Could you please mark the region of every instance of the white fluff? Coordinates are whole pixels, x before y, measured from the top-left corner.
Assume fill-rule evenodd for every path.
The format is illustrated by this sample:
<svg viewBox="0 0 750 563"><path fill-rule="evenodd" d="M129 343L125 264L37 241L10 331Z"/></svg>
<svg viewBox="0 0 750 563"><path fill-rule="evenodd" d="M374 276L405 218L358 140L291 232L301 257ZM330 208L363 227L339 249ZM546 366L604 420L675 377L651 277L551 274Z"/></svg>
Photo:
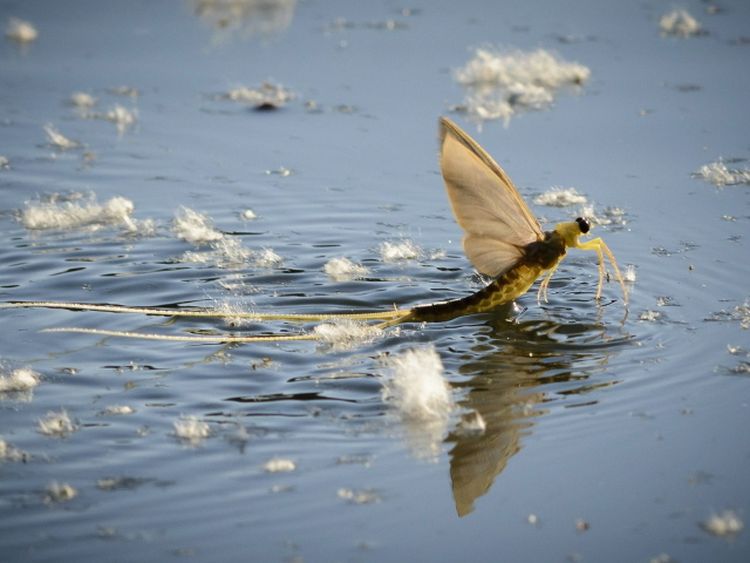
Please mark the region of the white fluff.
<svg viewBox="0 0 750 563"><path fill-rule="evenodd" d="M577 192L575 188L552 187L551 189L537 196L533 200L535 204L556 207L564 207L572 205L587 204L587 198L583 195Z"/></svg>
<svg viewBox="0 0 750 563"><path fill-rule="evenodd" d="M62 150L67 150L77 148L81 146L79 142L70 139L65 136L51 124L46 124L43 128L48 140L49 145Z"/></svg>
<svg viewBox="0 0 750 563"><path fill-rule="evenodd" d="M111 405L104 408L101 414L106 416L113 415L127 415L135 413L135 409L133 407L126 405Z"/></svg>
<svg viewBox="0 0 750 563"><path fill-rule="evenodd" d="M383 262L390 263L417 259L422 253L422 249L413 242L409 240L403 240L399 242L383 242L379 247L380 256Z"/></svg>
<svg viewBox="0 0 750 563"><path fill-rule="evenodd" d="M0 393L17 392L24 392L33 390L40 383L40 377L38 373L27 367L22 367L6 373L0 372Z"/></svg>
<svg viewBox="0 0 750 563"><path fill-rule="evenodd" d="M701 25L693 16L683 9L676 9L664 15L660 18L659 25L661 30L664 34L673 35L681 37L688 37L701 33Z"/></svg>
<svg viewBox="0 0 750 563"><path fill-rule="evenodd" d="M283 262L283 258L270 248L265 248L255 256L255 266L263 268L272 268L280 266Z"/></svg>
<svg viewBox="0 0 750 563"><path fill-rule="evenodd" d="M596 210L593 204L586 204L581 207L577 215L586 218L592 226L605 226L610 225L619 226L623 226L627 224L627 220L625 212L622 208L614 207L607 207L599 211Z"/></svg>
<svg viewBox="0 0 750 563"><path fill-rule="evenodd" d="M202 252L187 251L181 256L181 261L196 263L213 263L222 268L240 268L247 265L248 261L254 257L254 266L262 268L272 268L280 265L283 259L269 248L256 255L252 250L243 247L240 241L228 237L224 237L218 241L211 244L213 250Z"/></svg>
<svg viewBox="0 0 750 563"><path fill-rule="evenodd" d="M746 329L750 329L750 300L746 299L743 304L735 306L731 313L732 317L740 322L741 328Z"/></svg>
<svg viewBox="0 0 750 563"><path fill-rule="evenodd" d="M328 344L336 350L345 350L374 340L382 335L383 331L375 326L349 319L340 319L335 321L323 323L315 326L314 333L319 340Z"/></svg>
<svg viewBox="0 0 750 563"><path fill-rule="evenodd" d="M38 31L32 23L18 18L10 18L7 25L5 34L7 38L22 43L30 43L37 39L38 35Z"/></svg>
<svg viewBox="0 0 750 563"><path fill-rule="evenodd" d="M481 85L500 86L507 88L532 85L550 90L554 90L566 85L575 85L585 83L590 78L590 70L582 64L564 61L554 53L541 49L528 52L517 50L503 52L493 48L477 48L473 57L464 67L456 71L455 78L461 85L477 86Z"/></svg>
<svg viewBox="0 0 750 563"><path fill-rule="evenodd" d="M709 182L718 187L723 187L729 185L746 184L750 184L750 169L729 169L721 158L720 159L716 161L702 166L693 175L697 177Z"/></svg>
<svg viewBox="0 0 750 563"><path fill-rule="evenodd" d="M268 268L279 266L284 260L271 249L264 249L257 253L244 247L239 239L233 238L216 229L209 217L189 208L181 207L173 220L172 231L178 238L197 246L208 246L213 250L204 252L194 252L190 251L183 254L182 261L200 263L214 262L218 267L240 267L246 265L251 258L257 267Z"/></svg>
<svg viewBox="0 0 750 563"><path fill-rule="evenodd" d="M125 85L114 87L108 89L109 93L115 95L133 98L137 98L140 94L140 91L136 88L131 86Z"/></svg>
<svg viewBox="0 0 750 563"><path fill-rule="evenodd" d="M15 447L8 443L0 436L0 461L11 461L15 462L20 461L24 461L30 457L28 453Z"/></svg>
<svg viewBox="0 0 750 563"><path fill-rule="evenodd" d="M553 91L547 87L534 84L517 82L508 86L506 95L508 103L513 107L519 107L538 110L544 108L552 103L554 99Z"/></svg>
<svg viewBox="0 0 750 563"><path fill-rule="evenodd" d="M239 86L230 90L223 95L225 99L250 105L257 108L279 108L295 98L295 94L291 91L281 85L267 81L262 83L259 87L251 88L244 86Z"/></svg>
<svg viewBox="0 0 750 563"><path fill-rule="evenodd" d="M67 483L58 483L57 481L53 481L46 487L46 500L49 502L66 502L71 500L77 496L78 492L74 487Z"/></svg>
<svg viewBox="0 0 750 563"><path fill-rule="evenodd" d="M236 295L240 295L256 293L260 292L260 289L245 279L240 272L227 275L221 279L217 280L218 285L226 291Z"/></svg>
<svg viewBox="0 0 750 563"><path fill-rule="evenodd" d="M496 120L501 120L507 125L510 119L515 113L513 106L507 101L503 93L498 93L491 91L471 92L465 96L463 104L454 108L458 111L464 112L468 115L481 121Z"/></svg>
<svg viewBox="0 0 750 563"><path fill-rule="evenodd" d="M283 177L288 177L294 174L293 170L283 166L280 166L279 168L272 170L267 170L264 172L268 175L277 175Z"/></svg>
<svg viewBox="0 0 750 563"><path fill-rule="evenodd" d="M290 472L294 471L296 469L296 465L294 461L290 459L284 458L272 458L265 463L263 467L265 471L269 473Z"/></svg>
<svg viewBox="0 0 750 563"><path fill-rule="evenodd" d="M240 215L243 220L247 221L251 221L256 219L257 217L256 213L251 209L247 209L243 210Z"/></svg>
<svg viewBox="0 0 750 563"><path fill-rule="evenodd" d="M447 254L445 250L441 249L432 249L428 254L428 258L431 260L440 260L445 258Z"/></svg>
<svg viewBox="0 0 750 563"><path fill-rule="evenodd" d="M741 346L728 344L727 347L727 351L732 355L745 355L750 358L750 353L748 352L742 347Z"/></svg>
<svg viewBox="0 0 750 563"><path fill-rule="evenodd" d="M341 488L337 491L337 495L340 499L345 500L353 504L370 504L380 502L381 498L376 491L367 489L365 490L356 490L348 488Z"/></svg>
<svg viewBox="0 0 750 563"><path fill-rule="evenodd" d="M390 359L391 377L385 380L382 391L383 400L391 404L403 419L428 421L433 420L446 421L454 406L450 388L443 376L443 366L439 355L433 346L411 349Z"/></svg>
<svg viewBox="0 0 750 563"><path fill-rule="evenodd" d="M243 266L253 256L253 252L242 245L240 240L223 235L221 239L210 244L215 251L213 258L220 267Z"/></svg>
<svg viewBox="0 0 750 563"><path fill-rule="evenodd" d="M222 317L222 320L225 325L235 328L243 326L251 322L255 322L255 319L246 318L242 316L247 310L239 304L228 301L218 301L215 306L215 310L227 316Z"/></svg>
<svg viewBox="0 0 750 563"><path fill-rule="evenodd" d="M712 534L718 536L731 536L740 532L744 527L744 523L734 511L730 510L726 510L719 514L713 514L705 521L702 524L703 529Z"/></svg>
<svg viewBox="0 0 750 563"><path fill-rule="evenodd" d="M0 170L9 169L10 167L10 162L8 158L4 156L0 155Z"/></svg>
<svg viewBox="0 0 750 563"><path fill-rule="evenodd" d="M141 232L153 230L153 223L148 221L142 223L136 222L132 217L134 210L134 203L130 200L119 196L111 198L103 204L97 203L96 196L92 197L83 202L66 201L58 202L55 196L50 202L28 203L21 215L21 221L27 229L38 230L55 229L68 230L82 228L95 228L111 225L117 225L122 226L130 232Z"/></svg>
<svg viewBox="0 0 750 563"><path fill-rule="evenodd" d="M633 264L628 264L625 269L623 273L623 281L633 284L635 283L637 278L637 273L636 268Z"/></svg>
<svg viewBox="0 0 750 563"><path fill-rule="evenodd" d="M504 51L489 47L477 48L472 58L461 68L455 71L453 78L468 90L463 104L455 108L481 120L501 119L507 124L512 116L519 111L544 109L553 103L557 91L566 86L581 85L589 79L590 70L581 64L564 61L554 53L541 49L527 52L518 50Z"/></svg>
<svg viewBox="0 0 750 563"><path fill-rule="evenodd" d="M85 117L93 119L98 119L108 121L116 125L118 132L122 133L136 123L138 116L137 111L133 109L128 109L121 105L117 104L104 113L94 112L85 114Z"/></svg>
<svg viewBox="0 0 750 563"><path fill-rule="evenodd" d="M58 412L48 412L46 418L38 420L38 432L48 436L63 437L69 435L78 429L65 410Z"/></svg>
<svg viewBox="0 0 750 563"><path fill-rule="evenodd" d="M91 95L85 92L75 92L69 97L70 104L78 108L85 109L90 108L96 105L97 100Z"/></svg>
<svg viewBox="0 0 750 563"><path fill-rule="evenodd" d="M369 273L369 269L361 264L355 263L344 256L339 258L333 258L326 263L324 267L325 273L331 278L336 281L346 281L366 277Z"/></svg>
<svg viewBox="0 0 750 563"><path fill-rule="evenodd" d="M662 317L662 313L658 311L650 310L642 311L639 316L639 320L647 322L654 322L660 320Z"/></svg>
<svg viewBox="0 0 750 563"><path fill-rule="evenodd" d="M486 429L486 423L482 415L477 411L473 410L462 415L456 428L457 433L462 436L471 436L482 435Z"/></svg>
<svg viewBox="0 0 750 563"><path fill-rule="evenodd" d="M720 310L722 311L712 313L706 320L717 321L738 321L742 329L750 329L750 298L748 298L741 304L736 306L729 310Z"/></svg>
<svg viewBox="0 0 750 563"><path fill-rule="evenodd" d="M174 435L181 440L193 445L197 445L211 434L209 425L192 415L181 418L173 423L174 431Z"/></svg>
<svg viewBox="0 0 750 563"><path fill-rule="evenodd" d="M218 241L224 238L223 233L215 229L210 218L192 209L185 207L181 207L178 211L173 221L172 231L179 238L192 244L199 245L208 243Z"/></svg>

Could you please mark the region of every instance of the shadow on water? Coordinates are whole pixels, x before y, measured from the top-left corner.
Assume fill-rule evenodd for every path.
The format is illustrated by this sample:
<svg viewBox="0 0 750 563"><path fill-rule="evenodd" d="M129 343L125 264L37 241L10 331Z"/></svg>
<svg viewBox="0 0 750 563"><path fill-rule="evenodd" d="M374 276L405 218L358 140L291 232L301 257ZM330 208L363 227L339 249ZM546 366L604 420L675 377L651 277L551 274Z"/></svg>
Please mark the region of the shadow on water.
<svg viewBox="0 0 750 563"><path fill-rule="evenodd" d="M505 469L511 457L521 450L523 437L530 433L536 418L549 412L557 402L567 408L587 406L598 403L598 398L583 398L599 388L615 385L618 381L610 376L600 377L619 348L631 341L631 336L623 331L613 336L610 328L602 324L564 323L547 320L512 321L496 315L486 322L486 339L475 345L458 371L469 379L454 385L466 391L459 405L465 410L478 413L486 423L483 431L467 432L457 428L445 440L453 445L449 453L452 490L457 513L461 518L473 512L475 501L489 491L498 475Z"/></svg>

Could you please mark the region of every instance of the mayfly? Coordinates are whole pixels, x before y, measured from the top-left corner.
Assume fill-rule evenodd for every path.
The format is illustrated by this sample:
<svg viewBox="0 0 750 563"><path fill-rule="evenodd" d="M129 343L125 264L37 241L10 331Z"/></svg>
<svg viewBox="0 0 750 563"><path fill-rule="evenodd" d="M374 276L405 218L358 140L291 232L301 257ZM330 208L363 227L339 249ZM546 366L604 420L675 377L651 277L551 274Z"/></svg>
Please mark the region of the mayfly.
<svg viewBox="0 0 750 563"><path fill-rule="evenodd" d="M490 311L525 294L540 276L544 276L539 286L537 299L546 301L550 280L569 248L596 251L598 258L598 282L595 298L601 300L603 282L607 276L605 258L609 260L623 292L623 301L627 304L627 290L613 253L600 237L583 242L578 239L590 231L589 221L579 217L574 221L558 223L553 230L544 232L507 174L478 143L452 121L443 117L439 122L440 167L454 215L464 232L463 247L468 258L480 274L493 278L490 283L477 292L455 300L419 305L409 309L395 309L377 312L315 314L227 313L209 309L172 309L58 302L8 302L4 307L38 307L121 313L135 313L168 317L247 318L262 321L320 322L344 319L359 321L380 321L377 327L382 328L406 322L445 321L459 316ZM163 340L207 342L217 343L295 340L312 340L318 338L315 333L242 336L226 334L212 335L172 335L79 328L61 328L47 330Z"/></svg>

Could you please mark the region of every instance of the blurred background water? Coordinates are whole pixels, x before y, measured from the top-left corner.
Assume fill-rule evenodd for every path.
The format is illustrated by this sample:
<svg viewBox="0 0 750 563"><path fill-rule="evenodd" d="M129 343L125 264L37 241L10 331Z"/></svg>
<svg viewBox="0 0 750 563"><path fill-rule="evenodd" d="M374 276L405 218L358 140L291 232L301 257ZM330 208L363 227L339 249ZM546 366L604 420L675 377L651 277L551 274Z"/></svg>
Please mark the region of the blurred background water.
<svg viewBox="0 0 750 563"><path fill-rule="evenodd" d="M547 227L586 211L601 219L596 229L632 276L627 312L616 284L607 284L602 307L595 303L596 257L573 250L551 283L549 303L538 305L533 291L505 310L423 326L408 325L359 341L209 345L117 339L39 331L65 325L175 334L299 330L280 323L231 326L222 321L36 309L3 309L0 345L0 558L4 561L106 560L394 561L747 561L750 447L743 433L750 419L747 184L750 5L740 1L681 3L702 27L684 37L660 30L660 18L675 8L673 2L337 2L253 0L113 2L0 1L0 19L20 18L34 24L36 39L5 37L0 44L0 298L269 311L373 310L462 296L481 287L463 253L437 166L437 117L450 114L504 166L529 202L554 186L573 187L587 198L588 208L532 206ZM516 55L542 49L591 71L584 83L560 89L551 103L484 120L456 76L479 49ZM425 373L427 394L437 377L449 382L453 408L443 416L416 418L399 409L404 397L382 394L392 380L414 372ZM173 224L184 207L211 219L217 240L188 241ZM738 184L718 187L693 173L711 162L735 171ZM368 271L336 280L324 266L344 256ZM43 127L50 126L78 146L56 146ZM51 411L63 435L43 433ZM92 106L70 104L74 92L89 94ZM192 441L175 436L186 425L198 432ZM382 246L387 242L408 253L398 260ZM59 426L63 409L72 427Z"/></svg>

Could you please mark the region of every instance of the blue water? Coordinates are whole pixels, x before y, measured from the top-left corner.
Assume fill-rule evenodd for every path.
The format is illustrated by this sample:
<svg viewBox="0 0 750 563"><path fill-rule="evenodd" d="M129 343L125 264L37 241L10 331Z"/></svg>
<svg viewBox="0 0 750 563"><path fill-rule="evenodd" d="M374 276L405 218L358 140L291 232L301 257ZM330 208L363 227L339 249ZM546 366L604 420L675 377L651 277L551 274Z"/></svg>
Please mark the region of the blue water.
<svg viewBox="0 0 750 563"><path fill-rule="evenodd" d="M33 21L40 37L30 45L0 41L0 152L10 163L0 174L0 300L50 300L149 306L234 306L261 311L373 310L463 296L480 287L460 247L461 233L451 214L437 166L437 119L463 100L464 90L451 77L479 45L552 50L591 69L591 79L579 92L563 91L550 108L481 126L452 114L505 168L528 200L554 186L574 186L600 209L610 206L624 209L626 224L596 227L621 263L637 271L627 311L616 283L607 284L602 307L593 300L597 280L594 254L572 251L550 285L550 302L538 305L533 290L512 308L425 326L408 325L347 349L311 342L216 345L129 340L40 330L68 326L174 334L298 330L279 323L229 327L221 321L37 309L2 309L1 374L29 366L42 380L32 392L0 394L0 437L28 454L26 461L0 461L0 558L4 561L112 560L288 561L652 561L748 561L747 530L722 538L700 527L713 514L731 510L745 522L750 512L750 446L743 433L750 419L747 312L749 192L746 184L718 189L690 174L715 159L748 159L747 75L749 5L727 0L711 15L702 1L684 3L709 33L685 39L661 36L657 21L672 3L440 2L410 6L391 3L297 2L259 31L258 18L217 30L188 2L0 2L0 21L13 16ZM442 432L401 419L380 393L391 373L385 356L434 345L458 408ZM120 227L32 231L19 220L22 209L46 197L94 192L100 203L121 195L135 203L134 219L155 221L155 233L128 233ZM272 248L284 262L261 268L251 260L234 267L185 261L183 253L197 249L173 235L171 221L180 206L196 209L249 250ZM281 83L298 96L279 111L259 112L216 96L238 85L256 86L266 79ZM118 104L137 112L137 123L121 133L104 120L82 119L65 102L75 90L98 97L98 112ZM366 279L335 283L322 270L329 260L343 255L370 268ZM175 438L173 423L188 415L208 423L212 435L195 446ZM418 259L395 263L383 262L378 245L408 238L424 250ZM63 439L38 433L38 420L65 408L78 429ZM64 152L47 146L42 128L48 122L85 147ZM47 500L44 492L51 481L69 483L79 494L67 503ZM460 433L460 414L474 410L488 425L482 435ZM533 206L540 217L554 224L577 210ZM295 461L292 473L267 473L263 465L275 456ZM108 405L130 405L131 415L103 416ZM140 91L136 98L111 93L123 84ZM239 217L249 207L259 216L252 222ZM124 477L112 490L98 481ZM268 174L284 166L292 175Z"/></svg>

